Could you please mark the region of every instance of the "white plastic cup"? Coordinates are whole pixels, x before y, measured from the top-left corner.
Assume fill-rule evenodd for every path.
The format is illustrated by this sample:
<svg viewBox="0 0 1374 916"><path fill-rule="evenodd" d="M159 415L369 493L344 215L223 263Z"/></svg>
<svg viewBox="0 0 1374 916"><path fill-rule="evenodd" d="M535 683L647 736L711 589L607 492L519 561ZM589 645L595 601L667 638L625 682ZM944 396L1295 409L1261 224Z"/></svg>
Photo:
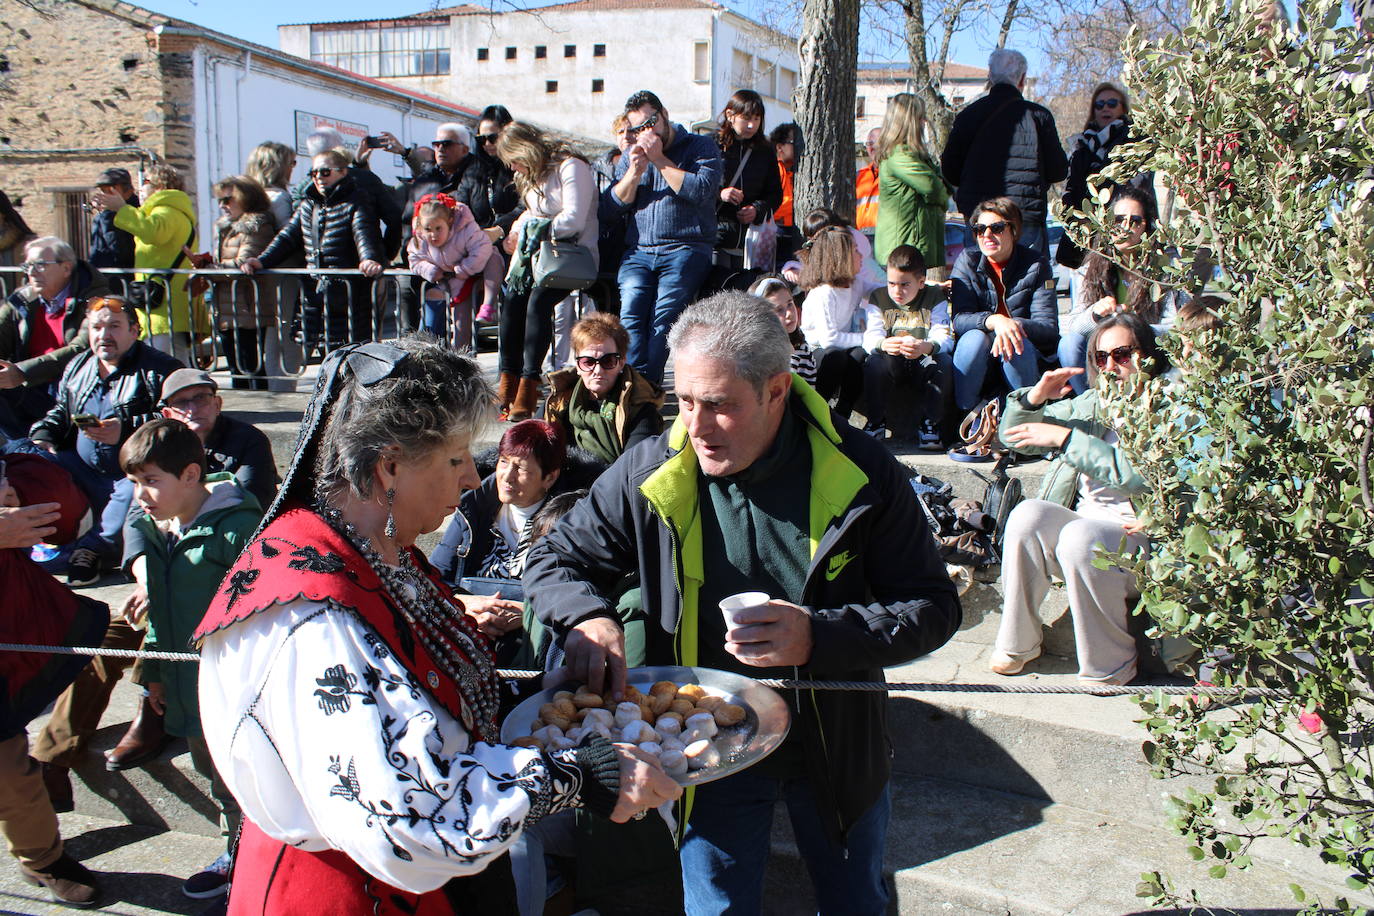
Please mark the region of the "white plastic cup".
<svg viewBox="0 0 1374 916"><path fill-rule="evenodd" d="M736 618L738 614L746 610L766 605L771 599L767 593L755 591L734 594L727 597L718 603L727 628L727 636L732 629L739 625Z"/></svg>

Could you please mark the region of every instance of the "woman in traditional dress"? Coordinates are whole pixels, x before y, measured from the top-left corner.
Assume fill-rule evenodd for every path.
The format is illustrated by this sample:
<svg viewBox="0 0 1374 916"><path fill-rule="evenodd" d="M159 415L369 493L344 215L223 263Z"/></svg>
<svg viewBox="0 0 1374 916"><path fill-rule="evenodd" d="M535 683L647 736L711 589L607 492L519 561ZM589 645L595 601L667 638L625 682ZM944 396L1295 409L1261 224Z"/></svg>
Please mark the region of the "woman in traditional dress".
<svg viewBox="0 0 1374 916"><path fill-rule="evenodd" d="M497 745L498 682L488 643L413 544L419 535L436 529L478 479L469 450L471 438L492 404L492 392L474 361L431 342L350 345L330 355L321 371L281 493L223 585L196 636L202 641L201 695L205 730L216 764L246 815L231 878L230 914L511 913L515 897L506 852L525 826L550 813L581 805L621 822L677 796L681 789L650 759L627 747L592 738L565 752Z"/></svg>

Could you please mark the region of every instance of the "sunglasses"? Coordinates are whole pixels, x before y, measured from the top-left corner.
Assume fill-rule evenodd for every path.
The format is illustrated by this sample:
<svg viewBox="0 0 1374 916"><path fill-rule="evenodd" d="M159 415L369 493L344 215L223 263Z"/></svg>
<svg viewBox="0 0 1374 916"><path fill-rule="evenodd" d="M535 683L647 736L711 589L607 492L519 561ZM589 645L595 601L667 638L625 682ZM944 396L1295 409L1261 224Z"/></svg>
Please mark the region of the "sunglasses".
<svg viewBox="0 0 1374 916"><path fill-rule="evenodd" d="M1108 351L1096 350L1093 355L1094 361L1099 370L1107 367L1109 360L1113 360L1119 365L1125 365L1129 363L1133 355L1140 351L1136 346L1121 346Z"/></svg>
<svg viewBox="0 0 1374 916"><path fill-rule="evenodd" d="M344 169L332 167L321 167L319 168L313 168L307 173L311 177L327 177L336 172L342 173Z"/></svg>
<svg viewBox="0 0 1374 916"><path fill-rule="evenodd" d="M628 137L633 138L643 131L651 128L658 123L660 117L660 113L656 112L640 124L636 126L627 126L625 132Z"/></svg>
<svg viewBox="0 0 1374 916"><path fill-rule="evenodd" d="M1005 221L997 221L997 222L982 224L975 224L971 227L974 235L976 237L986 234L998 235L1007 230L1010 224Z"/></svg>
<svg viewBox="0 0 1374 916"><path fill-rule="evenodd" d="M493 144L497 142L499 138L499 133L493 133L489 134L479 134L476 138L479 144L484 144L491 143Z"/></svg>
<svg viewBox="0 0 1374 916"><path fill-rule="evenodd" d="M1113 221L1116 226L1128 226L1133 228L1144 225L1145 221L1143 216L1132 214L1118 214L1113 216Z"/></svg>
<svg viewBox="0 0 1374 916"><path fill-rule="evenodd" d="M195 409L207 406L216 395L211 392L203 392L190 397L167 402L165 406L179 413L188 415Z"/></svg>
<svg viewBox="0 0 1374 916"><path fill-rule="evenodd" d="M434 139L430 145L436 149L445 149L454 145L458 145L460 141L452 139Z"/></svg>
<svg viewBox="0 0 1374 916"><path fill-rule="evenodd" d="M1106 99L1099 99L1093 102L1093 106L1095 110L1101 110L1109 108L1114 109L1118 108L1120 104L1120 100L1115 98L1110 98Z"/></svg>
<svg viewBox="0 0 1374 916"><path fill-rule="evenodd" d="M589 356L578 356L575 361L577 368L585 372L592 372L598 366L604 370L611 370L619 366L624 356L619 353L608 353L599 357Z"/></svg>

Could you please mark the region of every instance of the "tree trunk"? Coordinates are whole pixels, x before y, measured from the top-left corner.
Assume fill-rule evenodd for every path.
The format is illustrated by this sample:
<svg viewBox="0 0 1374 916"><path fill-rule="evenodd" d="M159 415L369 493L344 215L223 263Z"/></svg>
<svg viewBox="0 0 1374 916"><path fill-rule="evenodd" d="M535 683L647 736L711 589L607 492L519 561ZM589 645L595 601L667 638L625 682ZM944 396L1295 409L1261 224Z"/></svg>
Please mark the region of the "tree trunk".
<svg viewBox="0 0 1374 916"><path fill-rule="evenodd" d="M914 94L923 102L930 133L930 148L936 151L943 149L953 122L953 113L948 102L939 92L939 79L943 77L952 28L946 30L937 67L938 74L932 75L930 63L927 56L926 43L927 32L924 15L924 0L907 0L902 6L904 14L905 35ZM950 14L957 17L957 9Z"/></svg>
<svg viewBox="0 0 1374 916"><path fill-rule="evenodd" d="M798 225L813 208L825 206L852 220L855 210L854 187L855 155L854 129L858 46L859 0L805 0L799 50L801 70L794 109L802 140L797 165L794 213Z"/></svg>
<svg viewBox="0 0 1374 916"><path fill-rule="evenodd" d="M1015 17L1019 0L1008 0L1000 30L997 45L998 49L1005 48L1009 33Z"/></svg>

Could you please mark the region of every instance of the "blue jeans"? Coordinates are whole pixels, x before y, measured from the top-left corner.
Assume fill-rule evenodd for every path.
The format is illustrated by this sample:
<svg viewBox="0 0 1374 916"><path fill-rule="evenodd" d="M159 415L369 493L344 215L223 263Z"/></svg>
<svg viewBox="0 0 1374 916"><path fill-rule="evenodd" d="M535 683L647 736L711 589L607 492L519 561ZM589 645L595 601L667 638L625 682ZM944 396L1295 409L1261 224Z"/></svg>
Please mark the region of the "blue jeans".
<svg viewBox="0 0 1374 916"><path fill-rule="evenodd" d="M123 544L123 529L134 497L134 485L127 477L109 478L87 465L74 450L62 450L56 453L57 463L70 472L74 481L88 498L92 513L99 521L75 542L74 547L95 550L106 563L116 564L120 561Z"/></svg>
<svg viewBox="0 0 1374 916"><path fill-rule="evenodd" d="M1058 348L1059 363L1062 368L1086 368L1087 342L1091 334L1066 330L1062 332ZM1087 379L1085 373L1071 377L1069 383L1077 395L1087 390Z"/></svg>
<svg viewBox="0 0 1374 916"><path fill-rule="evenodd" d="M960 410L969 411L979 403L989 365L993 361L991 350L994 335L985 331L974 330L959 334L953 354L954 370L954 396L956 405ZM1027 337L1021 354L1009 358L1003 357L999 360L1007 381L1013 390L1034 385L1039 379L1038 353L1033 343Z"/></svg>
<svg viewBox="0 0 1374 916"><path fill-rule="evenodd" d="M890 896L882 872L884 846L891 807L889 787L885 786L878 800L849 830L846 850L831 844L809 781L800 779L785 781L745 772L698 787L680 854L684 884L685 908L688 916L715 914L754 914L761 911L764 872L769 854L771 824L775 805L780 796L786 801L796 842L815 888L819 913L852 916L885 914Z"/></svg>
<svg viewBox="0 0 1374 916"><path fill-rule="evenodd" d="M641 373L657 384L661 384L667 357L667 335L672 325L696 294L711 267L710 249L698 249L683 245L631 250L621 263L618 278L621 295L621 321L629 336L628 362Z"/></svg>

